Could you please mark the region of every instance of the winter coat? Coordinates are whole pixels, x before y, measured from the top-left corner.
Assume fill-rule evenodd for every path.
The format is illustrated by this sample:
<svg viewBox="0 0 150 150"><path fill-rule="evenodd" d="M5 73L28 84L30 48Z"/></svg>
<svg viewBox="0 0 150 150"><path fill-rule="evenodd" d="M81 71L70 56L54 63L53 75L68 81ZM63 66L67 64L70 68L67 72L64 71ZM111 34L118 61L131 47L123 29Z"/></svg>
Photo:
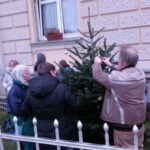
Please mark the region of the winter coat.
<svg viewBox="0 0 150 150"><path fill-rule="evenodd" d="M9 93L8 92L7 101L7 111L9 114L9 118L13 128L13 118L15 115L18 119L18 125L23 127L22 128L21 134L26 135L31 135L32 137L33 133L32 116L28 117L27 114L26 110L24 108L24 101L28 87L24 85L22 85L22 84L15 81L13 81L13 84L11 89Z"/></svg>
<svg viewBox="0 0 150 150"><path fill-rule="evenodd" d="M29 89L27 93L27 96L25 101L25 105L26 111L27 109L30 115L31 113L37 118L37 122L38 136L42 137L51 138L55 138L55 129L53 124L54 120L54 119L58 119L59 123L60 138L63 139L67 140L71 140L75 139L76 135L76 128L74 122L70 117L68 111L68 109L75 109L79 104L78 100L73 96L67 87L63 84L58 82L58 80L54 77L48 74L45 75L37 76L30 81ZM42 147L42 150L48 149L48 147Z"/></svg>
<svg viewBox="0 0 150 150"><path fill-rule="evenodd" d="M28 87L24 85L21 84L21 83L14 81L13 80L13 84L12 87L9 92L7 98L7 112L13 114L17 116L24 116L25 112L23 103L25 98L26 92Z"/></svg>
<svg viewBox="0 0 150 150"><path fill-rule="evenodd" d="M108 75L107 73L102 72L102 70L100 64L95 64L92 66L93 72L93 77L100 83L106 87L106 92L102 109L102 113L101 118L105 121L117 124L124 126L124 125L128 126L132 126L136 124L138 125L143 124L146 118L146 106L144 102L145 83L146 81L144 72L134 67L132 67L126 68L121 71L112 71L112 73Z"/></svg>
<svg viewBox="0 0 150 150"><path fill-rule="evenodd" d="M74 71L71 67L70 69L70 66L68 66L66 67L58 73L57 78L60 82L63 82L64 80L64 74L69 74L73 72Z"/></svg>

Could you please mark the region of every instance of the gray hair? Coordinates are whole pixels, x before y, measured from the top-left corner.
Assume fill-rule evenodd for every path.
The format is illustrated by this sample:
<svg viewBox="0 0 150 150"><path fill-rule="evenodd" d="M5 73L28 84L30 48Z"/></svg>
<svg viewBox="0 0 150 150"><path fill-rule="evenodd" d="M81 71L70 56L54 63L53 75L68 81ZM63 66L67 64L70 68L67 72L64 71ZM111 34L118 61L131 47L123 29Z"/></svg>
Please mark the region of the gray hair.
<svg viewBox="0 0 150 150"><path fill-rule="evenodd" d="M13 80L14 80L24 85L28 86L29 85L27 81L24 79L23 74L24 70L28 67L25 65L22 64L18 65L14 68L12 72L12 76Z"/></svg>
<svg viewBox="0 0 150 150"><path fill-rule="evenodd" d="M137 63L139 58L137 49L131 46L125 45L123 46L121 46L120 49L120 56L119 56L121 60L127 64L129 66L136 66Z"/></svg>

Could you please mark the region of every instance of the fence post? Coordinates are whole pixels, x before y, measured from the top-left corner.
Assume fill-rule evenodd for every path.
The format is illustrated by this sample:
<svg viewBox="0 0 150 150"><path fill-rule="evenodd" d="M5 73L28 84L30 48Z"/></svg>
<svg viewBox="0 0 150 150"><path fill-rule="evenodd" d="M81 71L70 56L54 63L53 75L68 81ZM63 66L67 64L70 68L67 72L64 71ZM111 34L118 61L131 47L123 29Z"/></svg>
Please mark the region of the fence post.
<svg viewBox="0 0 150 150"><path fill-rule="evenodd" d="M56 140L59 141L60 140L59 133L59 128L58 130L59 123L57 119L55 119L54 122L55 132ZM61 150L60 146L57 146L57 150Z"/></svg>
<svg viewBox="0 0 150 150"><path fill-rule="evenodd" d="M77 125L78 129L79 142L79 143L83 143L83 138L82 129L82 125L81 121L78 121ZM81 148L80 150L82 150Z"/></svg>
<svg viewBox="0 0 150 150"><path fill-rule="evenodd" d="M66 49L65 52L66 56L68 53Z"/></svg>
<svg viewBox="0 0 150 150"><path fill-rule="evenodd" d="M108 132L109 128L107 124L108 123L104 123L103 130L104 128L105 134L105 144L106 146L110 146L109 141L109 136Z"/></svg>
<svg viewBox="0 0 150 150"><path fill-rule="evenodd" d="M0 150L4 150L3 142L1 138L0 139ZM1 133L1 125L0 127L0 135Z"/></svg>
<svg viewBox="0 0 150 150"><path fill-rule="evenodd" d="M37 125L37 121L35 117L34 116L32 123L33 121L34 129L34 137L37 138L38 138ZM36 143L36 150L39 150L39 145L40 144Z"/></svg>
<svg viewBox="0 0 150 150"><path fill-rule="evenodd" d="M138 150L138 129L136 125L133 126L134 140L134 150Z"/></svg>
<svg viewBox="0 0 150 150"><path fill-rule="evenodd" d="M17 117L15 115L13 119L15 130L15 135L18 136L19 135L19 131L17 123ZM17 140L17 149L20 150L21 150L20 142L21 141Z"/></svg>

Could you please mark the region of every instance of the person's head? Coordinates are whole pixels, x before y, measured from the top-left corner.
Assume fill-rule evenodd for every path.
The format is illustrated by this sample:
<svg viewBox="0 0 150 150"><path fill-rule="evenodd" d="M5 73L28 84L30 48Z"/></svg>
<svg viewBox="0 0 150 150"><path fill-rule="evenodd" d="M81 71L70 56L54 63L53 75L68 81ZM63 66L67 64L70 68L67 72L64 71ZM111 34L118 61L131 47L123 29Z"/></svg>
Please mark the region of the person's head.
<svg viewBox="0 0 150 150"><path fill-rule="evenodd" d="M37 62L40 63L46 62L46 56L42 53L38 53L37 56Z"/></svg>
<svg viewBox="0 0 150 150"><path fill-rule="evenodd" d="M40 63L46 62L46 56L42 53L38 53L37 56L37 60L34 67L34 71L37 72L37 68Z"/></svg>
<svg viewBox="0 0 150 150"><path fill-rule="evenodd" d="M69 66L65 60L61 60L59 63L60 68L63 69L68 66Z"/></svg>
<svg viewBox="0 0 150 150"><path fill-rule="evenodd" d="M126 45L122 46L120 48L119 54L119 58L118 65L119 69L122 69L126 67L135 67L137 63L139 58L137 49L134 48L134 47Z"/></svg>
<svg viewBox="0 0 150 150"><path fill-rule="evenodd" d="M15 68L14 68L12 72L12 76L13 80L18 82L24 85L28 86L28 82L30 78L30 74L29 70L27 66L22 64L17 65Z"/></svg>
<svg viewBox="0 0 150 150"><path fill-rule="evenodd" d="M56 76L56 69L54 65L46 62L42 62L44 63L41 63L38 65L37 72L39 75L51 74L52 76Z"/></svg>
<svg viewBox="0 0 150 150"><path fill-rule="evenodd" d="M20 63L16 60L10 60L8 66L10 70L11 71L12 71L14 67L15 67Z"/></svg>

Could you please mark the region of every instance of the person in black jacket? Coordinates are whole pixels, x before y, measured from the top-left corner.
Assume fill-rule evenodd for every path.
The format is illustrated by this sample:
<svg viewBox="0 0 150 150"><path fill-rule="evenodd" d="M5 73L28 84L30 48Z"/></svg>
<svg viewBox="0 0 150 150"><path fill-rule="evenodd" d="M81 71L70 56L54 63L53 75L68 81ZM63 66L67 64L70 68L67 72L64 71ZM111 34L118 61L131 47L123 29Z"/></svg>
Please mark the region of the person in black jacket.
<svg viewBox="0 0 150 150"><path fill-rule="evenodd" d="M77 99L64 84L60 83L59 82L55 77L50 74L54 74L54 70L51 64L46 62L44 63L39 64L38 69L37 67L38 76L32 79L31 79L29 87L26 98L25 105L26 110L28 110L29 114L33 114L37 119L37 124L38 136L40 137L51 138L55 138L55 129L53 124L54 120L54 119L58 119L59 123L60 139L71 140L75 140L77 133L75 122L73 121L69 115L69 110L75 109L79 106L79 101ZM45 145L40 145L41 150L47 150L55 148L51 146Z"/></svg>

